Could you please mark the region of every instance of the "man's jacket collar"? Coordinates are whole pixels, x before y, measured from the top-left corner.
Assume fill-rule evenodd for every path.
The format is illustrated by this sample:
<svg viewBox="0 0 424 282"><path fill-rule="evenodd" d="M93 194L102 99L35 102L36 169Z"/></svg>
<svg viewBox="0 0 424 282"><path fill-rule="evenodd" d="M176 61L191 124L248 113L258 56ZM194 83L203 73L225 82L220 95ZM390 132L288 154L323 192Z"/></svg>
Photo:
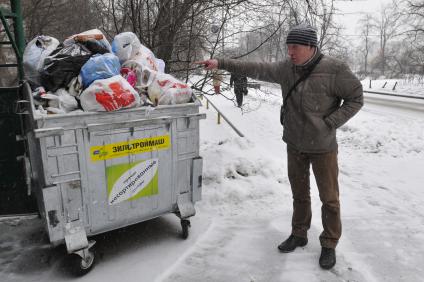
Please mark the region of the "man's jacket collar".
<svg viewBox="0 0 424 282"><path fill-rule="evenodd" d="M315 54L313 55L312 59L311 59L306 63L302 65L294 65L293 63L293 68L294 70L302 72L306 70L312 65L316 62L321 54L321 52L317 46Z"/></svg>

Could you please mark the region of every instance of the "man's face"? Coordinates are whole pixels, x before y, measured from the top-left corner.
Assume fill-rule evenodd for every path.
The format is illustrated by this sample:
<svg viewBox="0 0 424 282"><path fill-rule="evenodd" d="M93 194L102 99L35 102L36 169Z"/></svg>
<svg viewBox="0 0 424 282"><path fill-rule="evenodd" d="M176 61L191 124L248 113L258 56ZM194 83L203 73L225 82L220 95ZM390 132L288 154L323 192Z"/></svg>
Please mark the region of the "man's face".
<svg viewBox="0 0 424 282"><path fill-rule="evenodd" d="M315 47L308 46L297 44L287 44L288 50L288 54L293 64L298 65L302 65L308 61L314 54L315 50Z"/></svg>

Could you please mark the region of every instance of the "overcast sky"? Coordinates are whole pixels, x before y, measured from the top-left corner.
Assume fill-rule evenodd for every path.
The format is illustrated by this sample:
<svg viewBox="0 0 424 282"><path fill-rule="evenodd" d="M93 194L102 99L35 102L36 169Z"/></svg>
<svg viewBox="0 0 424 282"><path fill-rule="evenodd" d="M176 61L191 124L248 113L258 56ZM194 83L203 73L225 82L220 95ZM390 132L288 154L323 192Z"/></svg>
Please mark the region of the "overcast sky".
<svg viewBox="0 0 424 282"><path fill-rule="evenodd" d="M364 13L378 14L381 9L381 6L393 2L390 0L364 0L342 1L339 0L335 2L340 14L337 14L336 21L342 24L345 28L343 34L348 36L354 40L359 33L359 27L357 21L361 18Z"/></svg>

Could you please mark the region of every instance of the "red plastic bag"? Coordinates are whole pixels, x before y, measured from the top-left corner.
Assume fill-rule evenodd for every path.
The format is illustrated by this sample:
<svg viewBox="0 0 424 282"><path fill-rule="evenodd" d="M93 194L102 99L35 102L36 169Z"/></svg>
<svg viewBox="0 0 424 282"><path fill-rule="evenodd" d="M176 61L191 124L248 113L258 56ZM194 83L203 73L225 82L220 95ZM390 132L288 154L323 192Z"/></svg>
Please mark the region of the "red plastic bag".
<svg viewBox="0 0 424 282"><path fill-rule="evenodd" d="M138 94L130 84L120 75L117 75L107 79L96 80L86 89L82 93L80 97L82 108L86 111L115 111L124 108L129 108L138 106L140 103L140 98Z"/></svg>

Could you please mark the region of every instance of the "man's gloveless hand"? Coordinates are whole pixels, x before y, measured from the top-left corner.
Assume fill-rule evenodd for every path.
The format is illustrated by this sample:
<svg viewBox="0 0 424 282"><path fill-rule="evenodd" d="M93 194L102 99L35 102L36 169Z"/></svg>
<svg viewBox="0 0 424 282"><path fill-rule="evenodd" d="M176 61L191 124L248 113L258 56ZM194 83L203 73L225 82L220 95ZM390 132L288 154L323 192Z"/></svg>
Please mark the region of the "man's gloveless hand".
<svg viewBox="0 0 424 282"><path fill-rule="evenodd" d="M208 60L193 62L196 64L203 65L205 70L213 70L218 68L218 61L215 59L208 59Z"/></svg>

